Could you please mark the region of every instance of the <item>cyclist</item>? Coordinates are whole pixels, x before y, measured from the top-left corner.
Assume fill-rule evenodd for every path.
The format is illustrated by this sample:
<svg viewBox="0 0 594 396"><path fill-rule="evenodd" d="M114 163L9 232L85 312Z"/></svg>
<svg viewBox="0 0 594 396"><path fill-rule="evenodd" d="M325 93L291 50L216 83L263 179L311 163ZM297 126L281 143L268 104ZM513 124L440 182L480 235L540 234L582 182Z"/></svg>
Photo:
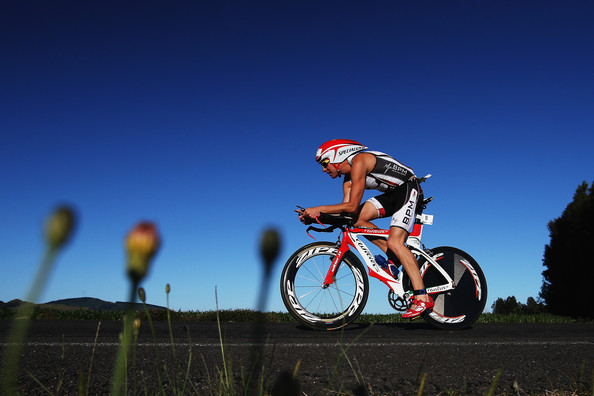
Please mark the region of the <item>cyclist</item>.
<svg viewBox="0 0 594 396"><path fill-rule="evenodd" d="M409 310L402 315L405 318L415 318L425 311L433 308L434 302L426 293L414 254L406 247L405 242L414 224L420 188L412 168L406 166L387 154L376 151L368 151L367 147L355 141L346 139L335 139L326 142L319 147L316 154L316 161L322 165L324 172L334 179L344 175L343 190L344 196L341 204L325 205L307 208L299 212L299 219L304 223L311 223L321 212L335 214L346 212L358 216L356 226L377 228L370 220L392 216L388 241L374 241L389 257L394 253L410 278L413 286L413 303ZM378 190L383 193L361 204L365 188Z"/></svg>

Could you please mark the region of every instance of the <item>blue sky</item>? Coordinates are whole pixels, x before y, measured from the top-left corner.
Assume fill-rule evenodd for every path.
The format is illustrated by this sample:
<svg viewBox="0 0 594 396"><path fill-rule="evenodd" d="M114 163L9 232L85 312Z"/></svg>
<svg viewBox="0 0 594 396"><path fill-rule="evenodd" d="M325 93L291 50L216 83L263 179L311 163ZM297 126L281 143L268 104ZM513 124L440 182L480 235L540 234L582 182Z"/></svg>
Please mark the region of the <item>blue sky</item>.
<svg viewBox="0 0 594 396"><path fill-rule="evenodd" d="M434 175L424 186L425 193L436 197L425 213L435 214L434 225L425 229L423 237L426 246L452 245L467 251L482 265L489 284L488 308L496 298L513 295L523 302L541 291L543 249L549 239L547 223L561 214L581 181L593 182L594 71L594 4L583 1L415 2L293 1L255 2L225 1L128 2L12 1L0 5L1 90L0 199L0 301L25 297L43 250L40 226L57 203L68 202L76 207L81 221L72 242L62 254L42 296L41 301L84 296L113 301L127 299L123 243L125 234L141 219L157 222L164 243L144 284L150 303L165 305L165 284L171 284L170 306L177 310L214 310L216 286L220 309L255 308L262 271L257 247L262 231L271 226L281 231L283 244L270 291L269 310L284 311L277 287L281 266L294 250L311 241L293 211L295 205L310 206L341 201L341 183L326 176L314 161L316 147L329 138L353 138L376 150L388 152L420 174ZM386 288L374 278L367 313L390 312Z"/></svg>

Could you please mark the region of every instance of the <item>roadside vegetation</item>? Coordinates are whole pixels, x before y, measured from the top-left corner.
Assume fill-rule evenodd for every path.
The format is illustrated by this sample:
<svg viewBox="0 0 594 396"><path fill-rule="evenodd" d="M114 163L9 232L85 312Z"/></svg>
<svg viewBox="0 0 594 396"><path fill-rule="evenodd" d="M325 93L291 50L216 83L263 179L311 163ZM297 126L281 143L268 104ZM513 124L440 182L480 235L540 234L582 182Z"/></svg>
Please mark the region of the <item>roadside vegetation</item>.
<svg viewBox="0 0 594 396"><path fill-rule="evenodd" d="M179 322L216 322L218 318L222 322L256 322L261 320L267 323L297 323L293 317L287 312L267 312L261 313L255 310L241 309L236 310L186 311L169 311L169 320ZM594 319L555 315L547 312L533 313L512 312L508 313L484 313L478 318L477 323L551 323L560 324L581 323L594 324ZM31 319L66 320L122 320L124 316L124 311L104 311L83 309L69 310L60 310L37 307L32 310ZM396 312L392 314L363 314L357 319L357 323L369 324L374 323L410 323L410 320L402 319ZM138 311L136 317L145 322L149 315L153 321L168 321L168 312L163 310ZM15 309L0 309L0 318L7 319L14 319L19 312ZM423 321L420 317L414 322L419 323Z"/></svg>

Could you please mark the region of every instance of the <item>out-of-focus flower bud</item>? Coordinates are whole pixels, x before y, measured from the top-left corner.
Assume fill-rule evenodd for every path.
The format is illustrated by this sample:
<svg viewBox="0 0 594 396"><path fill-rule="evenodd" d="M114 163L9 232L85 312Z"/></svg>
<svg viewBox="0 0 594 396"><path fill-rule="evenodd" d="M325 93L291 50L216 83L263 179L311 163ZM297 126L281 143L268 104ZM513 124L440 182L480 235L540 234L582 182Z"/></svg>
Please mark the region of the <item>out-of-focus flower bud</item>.
<svg viewBox="0 0 594 396"><path fill-rule="evenodd" d="M261 243L261 254L263 258L266 268L267 273L272 269L272 265L278 254L280 250L280 236L278 232L274 229L266 230L262 236Z"/></svg>
<svg viewBox="0 0 594 396"><path fill-rule="evenodd" d="M146 296L145 289L141 287L138 290L138 295L140 300L144 303L146 302Z"/></svg>
<svg viewBox="0 0 594 396"><path fill-rule="evenodd" d="M128 257L128 265L127 270L128 274L133 281L138 282L146 276L151 261L160 246L160 239L155 225L150 222L140 222L137 226L133 228L126 238L126 245Z"/></svg>
<svg viewBox="0 0 594 396"><path fill-rule="evenodd" d="M74 210L68 206L58 206L52 213L45 225L45 237L50 248L56 250L60 248L68 241L72 234L74 227L75 227L76 217Z"/></svg>
<svg viewBox="0 0 594 396"><path fill-rule="evenodd" d="M133 324L133 334L136 336L138 336L140 327L141 326L141 322L140 318L135 318Z"/></svg>

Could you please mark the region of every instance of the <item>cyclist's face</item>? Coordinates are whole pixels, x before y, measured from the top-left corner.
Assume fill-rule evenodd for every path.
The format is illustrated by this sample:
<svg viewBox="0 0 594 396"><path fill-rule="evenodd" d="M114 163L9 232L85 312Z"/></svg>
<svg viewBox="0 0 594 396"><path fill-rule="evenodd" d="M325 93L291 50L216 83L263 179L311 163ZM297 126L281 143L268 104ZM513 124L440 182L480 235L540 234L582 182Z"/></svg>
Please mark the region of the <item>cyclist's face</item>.
<svg viewBox="0 0 594 396"><path fill-rule="evenodd" d="M337 168L334 164L327 164L327 165L323 167L323 171L333 178L340 176L340 174Z"/></svg>

